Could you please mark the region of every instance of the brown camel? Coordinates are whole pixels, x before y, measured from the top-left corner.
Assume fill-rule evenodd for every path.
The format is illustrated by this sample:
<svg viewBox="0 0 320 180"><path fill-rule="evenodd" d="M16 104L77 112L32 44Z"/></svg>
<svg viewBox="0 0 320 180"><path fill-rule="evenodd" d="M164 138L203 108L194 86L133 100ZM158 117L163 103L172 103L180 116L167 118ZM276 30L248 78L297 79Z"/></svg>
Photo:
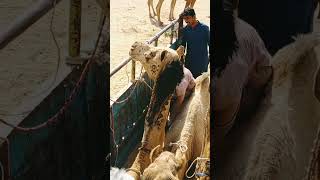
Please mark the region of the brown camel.
<svg viewBox="0 0 320 180"><path fill-rule="evenodd" d="M143 138L142 136L141 146L135 160L127 172L130 175L136 179L139 179L145 168L150 164L149 155L152 149L158 146L162 149L164 145L165 137L165 127L167 122L171 98L176 86L183 79L183 66L179 59L177 52L169 48L154 47L140 42L135 42L132 46L129 54L134 61L139 61L146 71L148 75L155 83L153 87L151 98L147 114L145 120Z"/></svg>
<svg viewBox="0 0 320 180"><path fill-rule="evenodd" d="M163 23L160 19L160 14L162 5L164 1L165 0L159 0L156 7L156 14L153 5L153 0L148 0L149 17L152 17L157 16L158 22L159 25L163 25ZM169 20L171 21L175 19L173 13L174 15L174 9L176 2L176 0L172 0L171 3L170 7ZM194 8L193 7L194 5L196 0L184 0L186 1L185 8L188 7ZM153 15L151 13L150 8L152 9Z"/></svg>

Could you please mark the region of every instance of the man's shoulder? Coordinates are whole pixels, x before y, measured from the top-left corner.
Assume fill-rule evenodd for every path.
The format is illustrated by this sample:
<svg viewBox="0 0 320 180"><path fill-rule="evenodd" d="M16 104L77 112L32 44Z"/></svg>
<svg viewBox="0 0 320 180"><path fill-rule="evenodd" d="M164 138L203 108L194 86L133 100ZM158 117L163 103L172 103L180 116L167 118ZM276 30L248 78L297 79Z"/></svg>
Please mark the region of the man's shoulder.
<svg viewBox="0 0 320 180"><path fill-rule="evenodd" d="M199 22L201 28L206 29L204 30L209 30L209 26L201 22Z"/></svg>

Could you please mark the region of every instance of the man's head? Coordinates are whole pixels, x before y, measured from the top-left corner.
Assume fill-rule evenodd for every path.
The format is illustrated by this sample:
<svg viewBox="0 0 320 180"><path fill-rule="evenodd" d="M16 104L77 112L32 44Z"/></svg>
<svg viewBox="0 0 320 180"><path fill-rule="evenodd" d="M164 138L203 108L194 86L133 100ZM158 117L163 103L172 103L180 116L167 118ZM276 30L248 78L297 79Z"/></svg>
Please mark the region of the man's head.
<svg viewBox="0 0 320 180"><path fill-rule="evenodd" d="M197 21L196 16L194 9L193 9L189 7L187 7L183 12L181 15L182 19L183 18L187 25L193 27L195 24L196 26Z"/></svg>

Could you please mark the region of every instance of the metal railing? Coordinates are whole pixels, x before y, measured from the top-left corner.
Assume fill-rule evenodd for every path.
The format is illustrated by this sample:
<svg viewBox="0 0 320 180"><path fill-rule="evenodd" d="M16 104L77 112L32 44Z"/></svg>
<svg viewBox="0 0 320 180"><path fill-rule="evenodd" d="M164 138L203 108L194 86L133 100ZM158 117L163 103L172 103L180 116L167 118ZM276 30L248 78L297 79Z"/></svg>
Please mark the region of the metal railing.
<svg viewBox="0 0 320 180"><path fill-rule="evenodd" d="M56 7L56 5L62 0L39 0L34 4L32 4L30 8L27 9L24 13L13 20L11 24L5 27L7 28L2 28L0 32L0 50L1 50L23 33L36 22L45 15L52 9ZM75 57L79 55L80 44L81 20L80 14L81 12L81 0L70 0L70 13L69 34L70 38L69 39L69 54L71 57ZM9 161L9 154L8 156L6 164L2 164L4 169L3 168L4 173L1 173L3 177L8 179L11 175ZM7 137L11 131L9 132L5 132L5 137ZM22 119L18 121L15 123L18 124L24 119ZM0 142L0 145L2 145L2 142Z"/></svg>
<svg viewBox="0 0 320 180"><path fill-rule="evenodd" d="M172 44L173 40L173 37L174 25L179 22L178 34L178 38L180 35L180 31L182 27L183 23L181 18L179 18L171 22L155 35L149 40L146 41L147 44L150 44L154 42L156 47L158 44L158 40L160 37L162 35L171 28L170 44ZM132 62L131 71L131 82L134 82L135 80L135 70L136 64L135 66L135 61L131 61L131 60L130 56L128 59L126 59L113 69L111 70L110 74L110 78L115 74L123 67L129 63L130 61Z"/></svg>
<svg viewBox="0 0 320 180"><path fill-rule="evenodd" d="M11 24L5 29L0 32L0 50L3 49L6 45L12 41L26 30L33 24L39 20L42 17L51 9L54 7L54 3L58 3L62 0L39 0L37 3L26 11L20 16L14 20L12 24Z"/></svg>

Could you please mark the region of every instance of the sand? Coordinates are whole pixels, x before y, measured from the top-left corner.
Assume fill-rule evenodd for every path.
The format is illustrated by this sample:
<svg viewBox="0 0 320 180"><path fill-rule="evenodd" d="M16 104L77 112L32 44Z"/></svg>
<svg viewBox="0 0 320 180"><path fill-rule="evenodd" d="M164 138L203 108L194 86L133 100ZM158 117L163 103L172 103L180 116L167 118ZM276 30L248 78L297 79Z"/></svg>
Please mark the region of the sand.
<svg viewBox="0 0 320 180"><path fill-rule="evenodd" d="M55 74L58 60L57 49L55 45L49 29L52 11L48 13L21 35L0 51L0 58L2 62L0 68L0 117L13 123L15 123L22 117L18 116L8 116L8 112L18 114L24 111L30 111L45 97L46 97L55 86L51 83ZM61 66L58 73L58 77L55 84L58 84L71 69L64 62L65 58L68 54L68 39L69 1L63 0L56 7L53 25L53 30L61 50ZM100 9L94 0L82 0L82 32L81 51L85 50L92 49L97 35L97 31ZM8 26L14 19L18 17L33 4L38 1L34 0L0 0L0 31ZM8 133L7 128L0 123L0 136L4 136Z"/></svg>

